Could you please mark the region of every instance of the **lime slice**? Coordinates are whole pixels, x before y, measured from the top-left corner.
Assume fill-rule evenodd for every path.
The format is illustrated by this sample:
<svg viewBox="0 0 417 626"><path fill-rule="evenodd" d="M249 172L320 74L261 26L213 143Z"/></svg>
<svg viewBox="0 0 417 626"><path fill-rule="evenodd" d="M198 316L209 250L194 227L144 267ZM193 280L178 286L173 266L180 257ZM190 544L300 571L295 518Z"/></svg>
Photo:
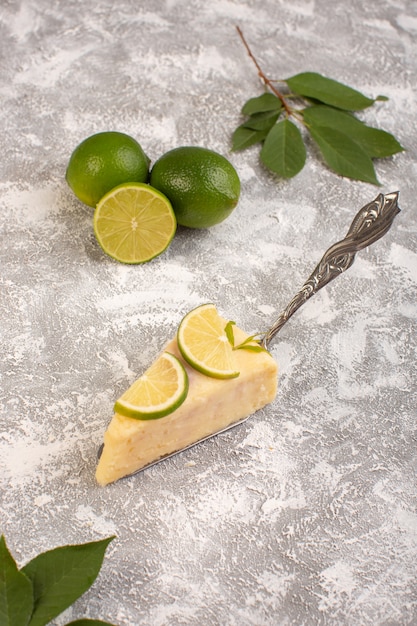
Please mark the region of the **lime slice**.
<svg viewBox="0 0 417 626"><path fill-rule="evenodd" d="M116 187L109 192L98 202L94 216L94 231L101 248L111 257L121 262L131 264L143 263L161 254L168 246L176 232L176 219L170 201L161 193L146 183L125 183Z"/></svg>
<svg viewBox="0 0 417 626"><path fill-rule="evenodd" d="M189 312L180 323L177 336L178 347L184 359L194 368L207 376L224 379L237 377L239 373L234 366L233 351L226 334L224 321L219 315L214 304L204 304Z"/></svg>
<svg viewBox="0 0 417 626"><path fill-rule="evenodd" d="M131 386L115 403L114 411L121 415L142 420L158 419L171 413L179 407L185 400L188 390L188 376L181 362L173 355L164 351L160 356L142 376L134 382Z"/></svg>

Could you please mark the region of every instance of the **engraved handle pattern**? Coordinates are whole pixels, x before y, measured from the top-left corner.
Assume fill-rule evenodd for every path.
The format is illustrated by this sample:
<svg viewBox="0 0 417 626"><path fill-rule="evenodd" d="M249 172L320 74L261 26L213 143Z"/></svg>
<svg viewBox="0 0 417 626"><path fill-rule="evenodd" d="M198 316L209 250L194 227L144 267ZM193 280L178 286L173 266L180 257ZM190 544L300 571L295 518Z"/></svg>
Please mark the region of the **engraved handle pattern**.
<svg viewBox="0 0 417 626"><path fill-rule="evenodd" d="M305 302L319 290L350 267L353 263L357 252L375 242L388 232L396 215L400 212L398 201L399 191L384 195L380 194L371 202L363 207L356 215L345 238L331 246L326 252L310 276L299 291L293 298L268 331L264 335L262 341L263 347L267 348L271 341L286 322Z"/></svg>

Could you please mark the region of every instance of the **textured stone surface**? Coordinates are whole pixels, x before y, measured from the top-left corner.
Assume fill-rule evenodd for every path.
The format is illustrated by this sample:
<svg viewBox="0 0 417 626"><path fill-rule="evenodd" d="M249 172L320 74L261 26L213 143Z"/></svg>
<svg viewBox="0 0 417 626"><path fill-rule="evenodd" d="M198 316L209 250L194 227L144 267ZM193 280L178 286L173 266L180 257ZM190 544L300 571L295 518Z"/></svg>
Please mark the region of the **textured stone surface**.
<svg viewBox="0 0 417 626"><path fill-rule="evenodd" d="M0 452L1 532L21 565L41 550L116 534L97 582L56 624L83 616L101 618L125 626L328 624L415 624L417 620L416 399L415 385L417 272L415 182L417 178L416 155L417 14L415 1L387 0L372 3L317 0L176 1L137 3L130 0L83 2L75 0L2 1L0 8L2 158L0 168L1 385ZM310 144L307 167L291 181L278 181L258 164L258 147L230 155L230 141L243 102L263 89L234 28L239 24L266 72L277 79L307 70L319 71L374 96L382 93L390 97L362 114L363 120L394 133L408 151L376 164L382 192L400 190L401 213L387 237L359 254L352 269L313 298L280 332L271 348L280 365L280 388L276 401L241 426L145 472L105 489L94 483L96 454L116 396L149 364L189 308L208 300L249 332L267 327L308 275L326 248L344 235L356 211L379 193L377 187L337 177L325 168ZM125 267L104 256L92 236L92 211L74 199L63 178L72 149L85 137L100 130L120 130L136 136L153 162L166 150L182 145L202 145L229 156L243 181L239 206L226 222L205 232L180 229L168 252L145 266Z"/></svg>

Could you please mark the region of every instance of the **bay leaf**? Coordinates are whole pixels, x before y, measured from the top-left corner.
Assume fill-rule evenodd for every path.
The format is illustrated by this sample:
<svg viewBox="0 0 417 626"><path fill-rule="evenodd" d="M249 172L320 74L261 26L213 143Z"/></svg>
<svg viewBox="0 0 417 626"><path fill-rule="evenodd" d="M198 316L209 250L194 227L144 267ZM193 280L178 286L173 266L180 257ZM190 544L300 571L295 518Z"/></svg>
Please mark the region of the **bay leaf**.
<svg viewBox="0 0 417 626"><path fill-rule="evenodd" d="M278 97L271 93L267 92L259 96L249 99L244 105L241 112L245 115L253 115L251 114L267 111L277 111L282 108L282 104Z"/></svg>
<svg viewBox="0 0 417 626"><path fill-rule="evenodd" d="M345 110L362 110L372 105L376 100L367 97L358 91L344 84L329 78L325 77L318 73L312 72L304 72L289 78L285 81L290 89L296 94L308 98L312 98L326 104Z"/></svg>
<svg viewBox="0 0 417 626"><path fill-rule="evenodd" d="M0 622L1 626L28 626L33 609L34 604L32 583L26 575L19 570L15 561L8 549L6 543L4 536L0 536Z"/></svg>
<svg viewBox="0 0 417 626"><path fill-rule="evenodd" d="M234 132L232 136L232 151L236 151L245 149L251 146L264 140L268 133L269 129L259 131L240 125Z"/></svg>
<svg viewBox="0 0 417 626"><path fill-rule="evenodd" d="M306 152L303 140L300 132L296 125L287 119L285 119L275 124L269 132L262 147L260 155L261 160L265 166L280 176L286 178L290 178L296 175L304 166L306 158Z"/></svg>
<svg viewBox="0 0 417 626"><path fill-rule="evenodd" d="M68 607L90 587L99 573L107 546L114 537L102 540L78 545L72 545L56 548L40 554L31 561L21 570L29 579L32 583L34 594L34 610L28 626L44 626Z"/></svg>
<svg viewBox="0 0 417 626"><path fill-rule="evenodd" d="M312 126L326 126L338 130L347 135L362 147L365 152L372 158L381 158L390 156L404 150L394 136L387 132L367 125L350 113L324 105L308 107L302 111L305 122Z"/></svg>
<svg viewBox="0 0 417 626"><path fill-rule="evenodd" d="M256 113L250 116L248 120L242 124L244 127L249 128L255 130L270 130L277 120L279 116L279 113L275 111L265 111L267 112Z"/></svg>
<svg viewBox="0 0 417 626"><path fill-rule="evenodd" d="M313 139L318 146L325 161L332 170L341 175L355 180L359 180L377 185L379 185L375 172L372 160L359 144L358 144L345 134L335 129L319 125L308 128Z"/></svg>

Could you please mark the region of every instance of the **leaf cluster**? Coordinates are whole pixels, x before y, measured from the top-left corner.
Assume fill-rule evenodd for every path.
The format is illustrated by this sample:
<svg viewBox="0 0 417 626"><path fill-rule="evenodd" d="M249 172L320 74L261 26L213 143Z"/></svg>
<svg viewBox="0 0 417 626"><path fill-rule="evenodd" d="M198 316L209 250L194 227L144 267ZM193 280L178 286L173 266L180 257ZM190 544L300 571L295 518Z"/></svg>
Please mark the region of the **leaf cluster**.
<svg viewBox="0 0 417 626"><path fill-rule="evenodd" d="M246 350L254 352L260 352L267 351L260 344L260 340L258 334L247 337L244 341L237 345L235 345L233 327L236 323L233 321L229 321L225 327L225 332L228 340L234 350Z"/></svg>
<svg viewBox="0 0 417 626"><path fill-rule="evenodd" d="M19 569L6 544L5 537L0 536L0 624L4 626L44 626L75 602L93 583L99 572L103 561L105 550L114 537L90 543L59 547L40 554L23 567ZM73 621L66 626L113 626L107 622L87 619Z"/></svg>
<svg viewBox="0 0 417 626"><path fill-rule="evenodd" d="M355 116L355 112L365 110L377 101L388 99L382 95L372 99L346 85L315 72L304 72L282 81L283 89L278 91L267 78L265 84L268 90L261 95L250 99L243 105L242 112L247 118L234 132L232 138L232 150L242 150L257 143L261 143L260 160L266 167L283 178L291 178L300 172L306 161L306 148L300 128L306 128L328 167L336 173L349 178L379 185L374 168L373 159L387 157L405 150L394 136L383 130L369 126Z"/></svg>

